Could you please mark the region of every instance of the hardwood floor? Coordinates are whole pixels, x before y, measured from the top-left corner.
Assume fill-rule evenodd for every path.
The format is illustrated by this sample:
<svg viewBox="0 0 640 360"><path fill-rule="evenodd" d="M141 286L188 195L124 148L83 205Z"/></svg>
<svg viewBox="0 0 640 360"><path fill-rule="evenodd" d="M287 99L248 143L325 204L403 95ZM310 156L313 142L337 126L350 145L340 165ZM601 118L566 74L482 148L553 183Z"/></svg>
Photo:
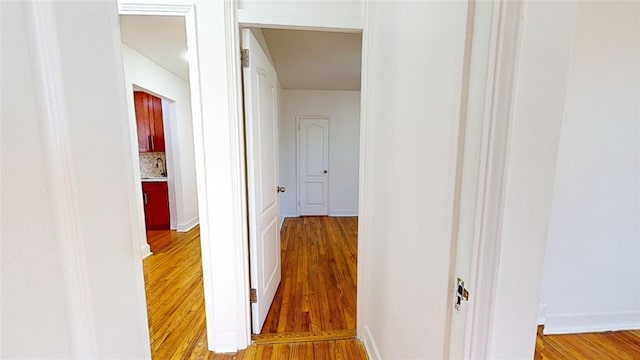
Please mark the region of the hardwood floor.
<svg viewBox="0 0 640 360"><path fill-rule="evenodd" d="M252 345L247 349L234 354L216 354L208 351L205 322L199 228L197 227L187 233L180 233L165 231L149 232L147 236L163 238L166 242L164 248L144 260L144 268L152 358L161 360L170 359L250 360L271 359L293 360L336 359L367 360L366 353L361 343L354 339L354 332L348 338L327 340L323 338L308 337L294 338L264 339L262 343Z"/></svg>
<svg viewBox="0 0 640 360"><path fill-rule="evenodd" d="M282 268L282 279L274 300L262 329L262 334L305 332L321 336L327 332L337 331L339 335L347 331L354 331L356 327L357 243L357 217L303 217L299 218L285 218L281 234Z"/></svg>
<svg viewBox="0 0 640 360"><path fill-rule="evenodd" d="M562 360L585 359L612 360L636 360L640 359L640 331L626 331L580 334L558 335L542 335L543 326L539 326L536 341L536 348L534 360Z"/></svg>
<svg viewBox="0 0 640 360"><path fill-rule="evenodd" d="M161 249L145 259L143 263L144 267L145 284L152 357L156 359L166 359L181 358L186 354L202 351L206 356L206 339L202 274L199 232L199 226L186 233L178 233L174 231L150 231L146 233L151 243L156 238L162 238L164 245Z"/></svg>

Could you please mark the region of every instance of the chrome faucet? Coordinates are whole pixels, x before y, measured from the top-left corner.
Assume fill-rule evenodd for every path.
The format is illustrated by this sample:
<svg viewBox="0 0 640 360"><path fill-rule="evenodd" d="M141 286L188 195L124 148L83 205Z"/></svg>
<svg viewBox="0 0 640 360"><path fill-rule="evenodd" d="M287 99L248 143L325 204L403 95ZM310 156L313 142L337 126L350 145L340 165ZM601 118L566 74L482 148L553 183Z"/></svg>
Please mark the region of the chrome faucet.
<svg viewBox="0 0 640 360"><path fill-rule="evenodd" d="M167 176L164 162L162 158L157 158L156 163L156 168L158 168L161 161L162 165L160 172L160 175L163 176Z"/></svg>

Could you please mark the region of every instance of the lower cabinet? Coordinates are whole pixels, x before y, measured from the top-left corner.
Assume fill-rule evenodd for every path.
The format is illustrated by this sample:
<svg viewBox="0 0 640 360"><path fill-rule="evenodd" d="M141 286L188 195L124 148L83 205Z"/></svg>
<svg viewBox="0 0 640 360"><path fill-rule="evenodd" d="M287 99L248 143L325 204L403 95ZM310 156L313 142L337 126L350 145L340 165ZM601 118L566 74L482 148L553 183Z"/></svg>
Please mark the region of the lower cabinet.
<svg viewBox="0 0 640 360"><path fill-rule="evenodd" d="M149 230L156 230L169 229L170 225L169 203L168 194L168 187L166 182L142 182L142 187L146 229Z"/></svg>

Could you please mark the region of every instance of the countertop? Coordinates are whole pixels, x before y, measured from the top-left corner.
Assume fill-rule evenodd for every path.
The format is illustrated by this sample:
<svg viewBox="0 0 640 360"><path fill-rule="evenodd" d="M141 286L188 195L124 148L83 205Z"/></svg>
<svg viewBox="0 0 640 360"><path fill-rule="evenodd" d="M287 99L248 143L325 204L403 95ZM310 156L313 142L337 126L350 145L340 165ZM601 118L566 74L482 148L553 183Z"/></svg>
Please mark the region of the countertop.
<svg viewBox="0 0 640 360"><path fill-rule="evenodd" d="M141 178L141 182L167 182L169 178L165 177L149 177L147 178Z"/></svg>

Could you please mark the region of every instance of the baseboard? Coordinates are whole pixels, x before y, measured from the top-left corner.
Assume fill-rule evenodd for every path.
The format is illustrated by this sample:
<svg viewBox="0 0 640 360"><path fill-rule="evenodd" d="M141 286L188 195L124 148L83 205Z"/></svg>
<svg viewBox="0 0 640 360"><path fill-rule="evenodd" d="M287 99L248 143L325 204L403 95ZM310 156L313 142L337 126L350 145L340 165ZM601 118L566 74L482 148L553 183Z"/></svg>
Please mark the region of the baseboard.
<svg viewBox="0 0 640 360"><path fill-rule="evenodd" d="M141 247L141 259L143 259L151 255L152 255L152 253L149 244L146 244Z"/></svg>
<svg viewBox="0 0 640 360"><path fill-rule="evenodd" d="M199 218L197 215L196 217L189 221L183 224L177 224L176 232L187 232L189 231L199 224Z"/></svg>
<svg viewBox="0 0 640 360"><path fill-rule="evenodd" d="M364 334L362 341L363 341L368 358L372 360L382 360L382 356L381 356L377 346L375 340L368 327L366 326L362 329Z"/></svg>
<svg viewBox="0 0 640 360"><path fill-rule="evenodd" d="M538 320L537 323L539 325L544 325L545 323L547 309L546 305L542 304L539 304Z"/></svg>
<svg viewBox="0 0 640 360"><path fill-rule="evenodd" d="M352 210L331 210L329 216L336 217L350 217L357 216L358 214L358 210L356 209Z"/></svg>
<svg viewBox="0 0 640 360"><path fill-rule="evenodd" d="M582 314L576 314L554 315L547 314L544 320L545 324L544 330L544 334L561 334L582 333L629 330L633 330L640 329L640 310L633 312L602 313Z"/></svg>
<svg viewBox="0 0 640 360"><path fill-rule="evenodd" d="M290 210L285 210L279 215L283 218L290 217L299 217L299 213L298 210L292 209L288 209Z"/></svg>

